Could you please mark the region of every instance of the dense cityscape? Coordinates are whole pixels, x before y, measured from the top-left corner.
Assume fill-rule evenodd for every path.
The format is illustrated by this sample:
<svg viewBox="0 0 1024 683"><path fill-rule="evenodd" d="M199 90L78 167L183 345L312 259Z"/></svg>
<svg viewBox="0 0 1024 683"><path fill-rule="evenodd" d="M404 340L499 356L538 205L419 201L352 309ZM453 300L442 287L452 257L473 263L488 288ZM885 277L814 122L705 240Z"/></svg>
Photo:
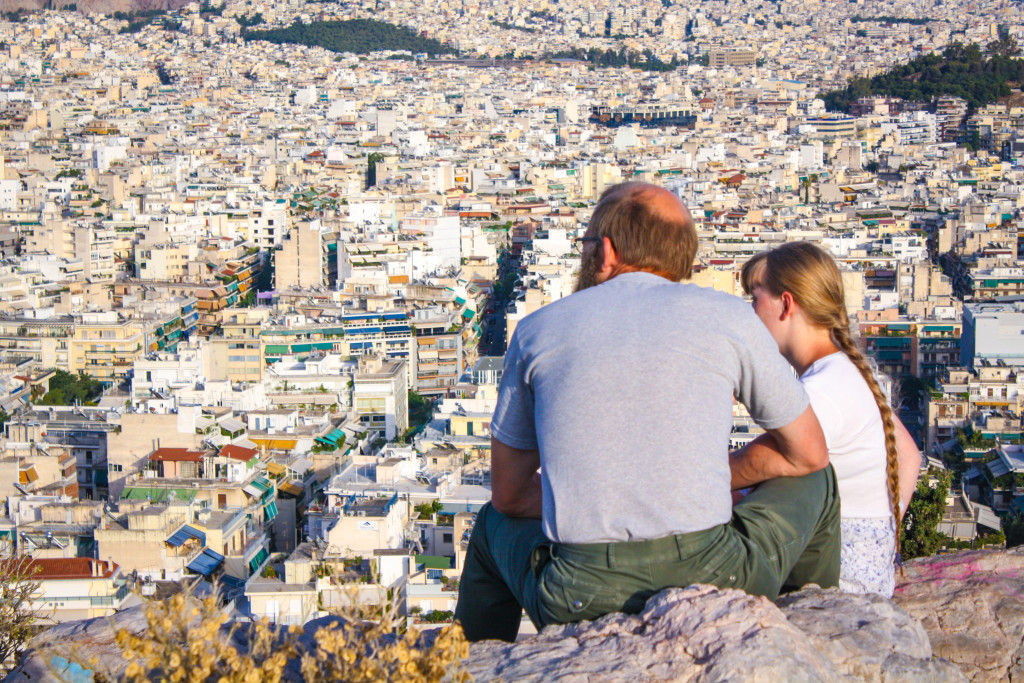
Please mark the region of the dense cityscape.
<svg viewBox="0 0 1024 683"><path fill-rule="evenodd" d="M841 264L850 319L925 455L917 519L935 518L904 545L919 556L960 548L1021 544L1024 536L1024 269L1024 97L1012 74L1024 35L1024 9L1007 1L818 2L580 3L574 0L269 2L226 0L221 4L108 14L77 8L5 11L0 24L0 532L6 555L31 558L39 586L32 603L58 622L113 614L153 594L215 584L236 619L299 625L353 601L373 605L387 588L405 620L421 628L451 620L474 514L490 499L490 428L507 341L525 316L571 293L580 258L576 245L603 190L624 180L644 180L672 190L692 211L701 241L692 282L743 297L739 271L749 257L780 243L805 239L825 247ZM742 446L762 431L736 403L732 446ZM957 81L955 63L975 64L988 82ZM888 70L910 63L919 72L886 78Z"/></svg>

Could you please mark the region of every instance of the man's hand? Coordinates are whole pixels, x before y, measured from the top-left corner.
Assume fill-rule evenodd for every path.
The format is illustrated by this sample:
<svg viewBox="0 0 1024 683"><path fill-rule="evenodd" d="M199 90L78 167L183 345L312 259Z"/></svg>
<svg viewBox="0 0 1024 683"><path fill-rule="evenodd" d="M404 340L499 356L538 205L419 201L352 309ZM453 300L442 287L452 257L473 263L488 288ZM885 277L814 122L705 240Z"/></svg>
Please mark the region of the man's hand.
<svg viewBox="0 0 1024 683"><path fill-rule="evenodd" d="M798 418L780 428L768 430L738 451L734 452L730 458L733 490L745 488L770 479L801 476L823 469L829 462L827 447L822 430L812 408L810 404Z"/></svg>
<svg viewBox="0 0 1024 683"><path fill-rule="evenodd" d="M542 519L542 489L539 469L540 465L539 451L535 450L520 450L507 445L492 436L491 443L491 473L492 505L500 513L512 517Z"/></svg>

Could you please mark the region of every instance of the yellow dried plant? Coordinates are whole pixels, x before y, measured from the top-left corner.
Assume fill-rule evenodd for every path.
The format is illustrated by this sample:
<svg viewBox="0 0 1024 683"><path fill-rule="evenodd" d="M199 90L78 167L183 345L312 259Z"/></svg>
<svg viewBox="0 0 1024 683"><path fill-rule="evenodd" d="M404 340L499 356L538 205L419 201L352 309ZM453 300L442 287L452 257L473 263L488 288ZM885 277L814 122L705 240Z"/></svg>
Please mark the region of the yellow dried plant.
<svg viewBox="0 0 1024 683"><path fill-rule="evenodd" d="M228 617L216 596L201 598L186 592L163 600L151 601L145 608L146 629L138 634L119 628L114 638L127 665L122 671L95 659L83 662L70 647L55 648L52 653L67 661L74 662L94 673L94 681L126 681L130 683L279 683L284 678L289 662L294 662L304 680L311 683L328 682L375 683L382 680L402 683L463 682L471 680L461 665L470 648L458 623L440 628L430 645L421 645L415 632L403 630L396 605L388 599L368 609L354 600L336 612L340 619L316 631L311 644L300 641L301 627L295 625L285 629L265 620L254 621L242 634L237 626L224 630ZM241 641L247 645L240 650L235 643Z"/></svg>

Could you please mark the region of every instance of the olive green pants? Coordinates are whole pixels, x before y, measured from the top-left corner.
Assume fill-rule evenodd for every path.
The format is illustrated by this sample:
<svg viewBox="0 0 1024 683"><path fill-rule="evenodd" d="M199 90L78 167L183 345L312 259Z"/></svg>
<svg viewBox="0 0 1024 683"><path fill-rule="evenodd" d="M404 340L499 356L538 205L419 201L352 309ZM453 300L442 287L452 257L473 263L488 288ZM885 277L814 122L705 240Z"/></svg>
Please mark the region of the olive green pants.
<svg viewBox="0 0 1024 683"><path fill-rule="evenodd" d="M780 593L812 583L828 588L838 584L840 549L839 498L832 466L805 477L776 479L762 484L735 506L732 522L697 532L645 541L586 544L553 543L544 536L539 520L506 517L487 504L478 515L467 553L455 616L470 640L497 639L515 641L524 608L536 627L592 619L613 612L641 612L648 598L664 588L700 583L739 589L775 600Z"/></svg>

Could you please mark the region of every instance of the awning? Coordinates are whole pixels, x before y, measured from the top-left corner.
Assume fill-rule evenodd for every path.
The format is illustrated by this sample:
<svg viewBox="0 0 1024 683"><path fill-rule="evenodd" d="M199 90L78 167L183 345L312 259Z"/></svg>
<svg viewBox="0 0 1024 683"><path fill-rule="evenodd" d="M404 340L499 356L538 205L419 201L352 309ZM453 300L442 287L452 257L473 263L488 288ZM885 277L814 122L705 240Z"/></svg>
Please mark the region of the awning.
<svg viewBox="0 0 1024 683"><path fill-rule="evenodd" d="M259 476L252 482L243 487L243 491L255 497L259 497L272 489L273 487L269 480L261 476Z"/></svg>
<svg viewBox="0 0 1024 683"><path fill-rule="evenodd" d="M272 501L265 506L264 507L264 517L265 521L272 521L278 514L278 509L275 501Z"/></svg>
<svg viewBox="0 0 1024 683"><path fill-rule="evenodd" d="M165 542L174 547L179 547L190 539L197 539L201 544L205 545L205 533L194 527L189 525L185 525L169 537Z"/></svg>
<svg viewBox="0 0 1024 683"><path fill-rule="evenodd" d="M326 443L333 446L339 441L339 439L343 440L345 435L341 429L336 428L327 434L321 437L316 437L316 440Z"/></svg>
<svg viewBox="0 0 1024 683"><path fill-rule="evenodd" d="M225 574L219 578L220 584L222 586L232 590L244 589L246 584L244 580Z"/></svg>
<svg viewBox="0 0 1024 683"><path fill-rule="evenodd" d="M1001 529L1001 519L987 506L973 503L977 510L977 523L983 526L996 530Z"/></svg>
<svg viewBox="0 0 1024 683"><path fill-rule="evenodd" d="M220 427L232 433L238 432L246 429L246 425L242 422L234 418L228 418L220 422Z"/></svg>
<svg viewBox="0 0 1024 683"><path fill-rule="evenodd" d="M303 489L295 483L287 482L280 486L279 490L288 494L296 496L301 496L303 493Z"/></svg>
<svg viewBox="0 0 1024 683"><path fill-rule="evenodd" d="M986 465L994 477L999 477L1009 473L1010 470L1007 464L1000 459L991 461Z"/></svg>
<svg viewBox="0 0 1024 683"><path fill-rule="evenodd" d="M276 475L283 474L286 470L285 466L279 463L275 462L269 462L267 466L268 473L272 475Z"/></svg>
<svg viewBox="0 0 1024 683"><path fill-rule="evenodd" d="M224 556L206 547L192 562L187 565L188 570L207 576L220 566L224 560Z"/></svg>
<svg viewBox="0 0 1024 683"><path fill-rule="evenodd" d="M259 569L263 562L268 556L268 552L266 548L261 548L257 554L249 561L248 566L251 574L255 574Z"/></svg>
<svg viewBox="0 0 1024 683"><path fill-rule="evenodd" d="M293 439L253 439L254 444L260 448L265 448L271 450L282 450L289 451L294 449L297 444L297 440Z"/></svg>

